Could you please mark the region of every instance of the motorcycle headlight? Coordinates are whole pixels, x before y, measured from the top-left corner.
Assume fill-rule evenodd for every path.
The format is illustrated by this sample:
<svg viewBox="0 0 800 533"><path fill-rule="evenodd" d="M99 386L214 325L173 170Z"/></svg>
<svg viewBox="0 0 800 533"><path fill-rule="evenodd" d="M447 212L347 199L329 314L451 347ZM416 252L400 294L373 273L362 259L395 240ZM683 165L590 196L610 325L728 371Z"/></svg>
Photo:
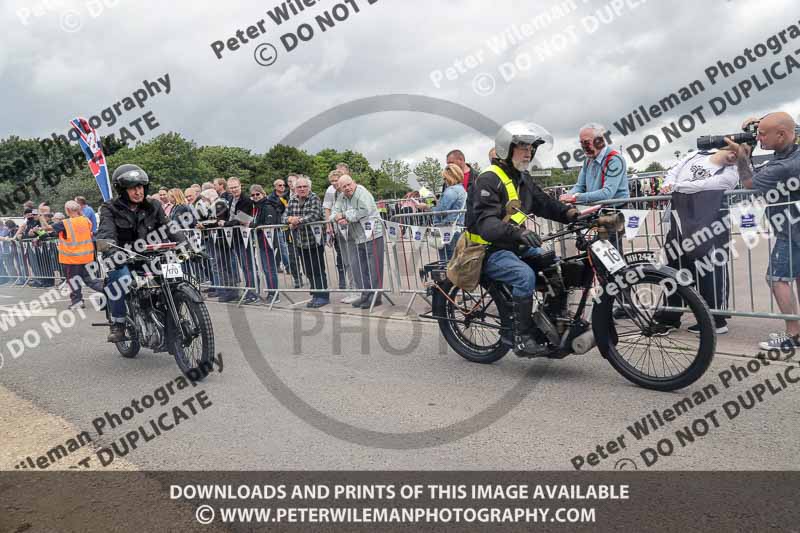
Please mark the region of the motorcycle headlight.
<svg viewBox="0 0 800 533"><path fill-rule="evenodd" d="M624 216L621 212L616 214L606 215L598 217L598 225L606 229L610 232L620 232L624 230L625 224L625 220Z"/></svg>

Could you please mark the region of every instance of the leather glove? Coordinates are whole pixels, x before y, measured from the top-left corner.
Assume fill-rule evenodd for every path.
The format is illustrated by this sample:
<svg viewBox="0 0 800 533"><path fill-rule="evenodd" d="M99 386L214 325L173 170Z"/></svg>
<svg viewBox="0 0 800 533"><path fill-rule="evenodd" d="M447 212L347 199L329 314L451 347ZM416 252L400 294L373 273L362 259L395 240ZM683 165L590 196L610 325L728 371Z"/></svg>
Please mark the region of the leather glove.
<svg viewBox="0 0 800 533"><path fill-rule="evenodd" d="M518 237L518 241L523 245L536 248L541 247L543 241L541 239L536 233L530 230L526 229L520 233Z"/></svg>
<svg viewBox="0 0 800 533"><path fill-rule="evenodd" d="M576 220L579 216L579 213L577 209L569 209L566 214L566 217L568 222L572 222Z"/></svg>

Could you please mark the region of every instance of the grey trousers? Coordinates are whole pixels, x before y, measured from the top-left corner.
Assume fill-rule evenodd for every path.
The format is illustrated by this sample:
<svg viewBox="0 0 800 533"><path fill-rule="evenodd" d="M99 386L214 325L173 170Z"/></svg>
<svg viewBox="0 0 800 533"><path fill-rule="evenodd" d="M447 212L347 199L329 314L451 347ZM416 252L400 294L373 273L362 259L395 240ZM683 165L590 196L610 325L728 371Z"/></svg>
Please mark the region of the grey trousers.
<svg viewBox="0 0 800 533"><path fill-rule="evenodd" d="M372 296L370 289L379 289L383 288L384 265L384 237L379 237L361 244L357 244L352 241L348 241L347 246L350 252L350 262L349 266L354 278L355 288L362 290L362 298L367 298Z"/></svg>

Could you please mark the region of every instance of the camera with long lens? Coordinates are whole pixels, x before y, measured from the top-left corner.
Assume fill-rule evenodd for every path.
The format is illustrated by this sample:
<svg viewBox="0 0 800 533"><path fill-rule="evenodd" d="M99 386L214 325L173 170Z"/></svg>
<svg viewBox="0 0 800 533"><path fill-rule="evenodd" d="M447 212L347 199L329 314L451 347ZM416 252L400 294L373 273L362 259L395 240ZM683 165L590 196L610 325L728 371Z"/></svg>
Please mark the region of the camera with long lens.
<svg viewBox="0 0 800 533"><path fill-rule="evenodd" d="M741 144L748 144L754 148L757 143L757 135L758 121L750 124L744 129L744 133L740 133L718 136L702 136L697 139L697 148L704 151L708 150L719 149L727 147L726 138L730 138L734 143Z"/></svg>

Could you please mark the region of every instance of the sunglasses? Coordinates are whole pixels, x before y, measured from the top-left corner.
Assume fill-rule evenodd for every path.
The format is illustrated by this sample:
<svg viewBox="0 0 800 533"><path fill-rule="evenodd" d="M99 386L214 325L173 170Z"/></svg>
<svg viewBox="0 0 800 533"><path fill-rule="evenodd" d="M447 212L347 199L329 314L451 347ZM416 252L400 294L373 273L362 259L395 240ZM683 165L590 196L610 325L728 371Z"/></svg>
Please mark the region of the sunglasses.
<svg viewBox="0 0 800 533"><path fill-rule="evenodd" d="M258 197L263 196L262 193L251 193L250 197Z"/></svg>

